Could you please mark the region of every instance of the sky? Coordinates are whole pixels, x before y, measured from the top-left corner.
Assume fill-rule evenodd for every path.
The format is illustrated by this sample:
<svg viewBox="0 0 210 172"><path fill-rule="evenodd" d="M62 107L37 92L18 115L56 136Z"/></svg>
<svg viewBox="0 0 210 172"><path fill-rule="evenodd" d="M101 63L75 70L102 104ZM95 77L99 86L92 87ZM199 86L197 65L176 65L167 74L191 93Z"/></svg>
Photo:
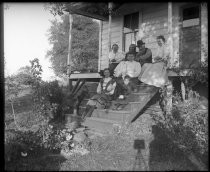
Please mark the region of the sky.
<svg viewBox="0 0 210 172"><path fill-rule="evenodd" d="M50 27L50 20L55 18L50 12L44 9L44 3L6 3L9 5L9 9L4 10L4 54L6 63L5 66L5 75L9 75L17 73L18 69L23 66L30 65L29 60L36 58L38 58L43 69L43 77L42 75L43 80L50 80L54 76L54 72L50 69L51 65L50 60L45 58L47 51L51 46L48 41L47 31Z"/></svg>

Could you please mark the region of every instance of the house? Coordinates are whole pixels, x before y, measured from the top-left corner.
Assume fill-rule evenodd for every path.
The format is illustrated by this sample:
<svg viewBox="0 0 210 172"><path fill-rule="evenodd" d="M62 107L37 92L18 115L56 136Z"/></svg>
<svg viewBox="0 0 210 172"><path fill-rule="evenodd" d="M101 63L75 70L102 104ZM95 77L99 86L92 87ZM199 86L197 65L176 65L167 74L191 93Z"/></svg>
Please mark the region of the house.
<svg viewBox="0 0 210 172"><path fill-rule="evenodd" d="M136 43L137 40L142 39L146 44L146 46L152 50L153 54L155 54L157 47L156 40L156 36L160 35L164 35L167 40L168 45L170 46L171 56L170 62L172 67L178 67L184 69L195 68L199 67L205 58L204 51L201 51L203 48L207 50L208 43L207 16L207 9L206 4L196 3L122 3L118 4L110 3L75 3L72 5L67 7L70 12L94 18L100 20L99 51L98 71L102 70L108 66L108 54L113 43L118 43L120 51L128 51L128 48L131 43ZM110 8L107 6L110 5Z"/></svg>
<svg viewBox="0 0 210 172"><path fill-rule="evenodd" d="M173 68L181 69L180 75L186 76L189 70L193 68L199 68L205 60L208 44L207 15L207 8L206 4L198 3L173 3L170 2L166 3L70 3L67 7L67 11L89 17L100 20L99 47L98 72L108 67L109 63L108 55L112 44L117 43L119 46L119 50L126 52L131 43L136 43L140 38L145 42L147 47L151 49L154 55L157 50L156 36L162 35L166 38L170 51L171 56L170 61L171 66L168 72L169 79L176 78L177 73L173 72ZM115 111L111 109L95 109L91 117L86 118L85 125L96 130L101 130L101 132L110 131L113 126L122 122L131 123L137 119L143 113L149 116L153 113L158 114L161 110L152 105L148 106L149 102L158 91L148 86L141 85L138 93L136 94L132 93L128 98L129 102L122 111ZM70 75L70 80L81 79L100 78L99 73L73 74ZM170 95L171 99L167 103L166 107L168 108L172 103L172 96ZM145 106L146 111L142 112ZM185 83L181 83L183 87Z"/></svg>
<svg viewBox="0 0 210 172"><path fill-rule="evenodd" d="M112 44L117 43L119 46L119 50L124 52L128 51L128 48L131 43L136 43L140 38L146 43L146 47L150 48L153 54L156 54L157 48L156 37L162 35L166 38L168 46L170 47L170 52L171 56L170 61L170 67L168 71L169 78L176 78L178 75L187 76L189 69L194 69L202 67L202 62L204 62L207 55L208 50L207 5L206 3L180 3L178 2L174 3L170 2L158 3L93 3L75 2L66 4L66 11L68 11L70 15L70 20L72 20L71 15L73 13L100 20L99 46L98 72L108 67L109 63L108 54L110 52ZM70 80L85 79L97 79L102 77L97 73L87 73L83 74L79 73L74 73L70 75ZM173 72L173 68L180 69L179 74ZM182 88L184 88L184 82L181 82ZM69 64L71 56L69 52ZM204 95L207 95L205 91Z"/></svg>

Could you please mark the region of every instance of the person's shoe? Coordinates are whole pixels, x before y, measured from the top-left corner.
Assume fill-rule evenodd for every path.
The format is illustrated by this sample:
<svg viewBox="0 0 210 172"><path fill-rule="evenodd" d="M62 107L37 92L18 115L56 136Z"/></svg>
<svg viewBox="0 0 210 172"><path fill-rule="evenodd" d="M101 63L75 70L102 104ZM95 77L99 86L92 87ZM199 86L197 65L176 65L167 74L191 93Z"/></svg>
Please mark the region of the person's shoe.
<svg viewBox="0 0 210 172"><path fill-rule="evenodd" d="M119 98L120 99L124 99L124 95L120 95Z"/></svg>

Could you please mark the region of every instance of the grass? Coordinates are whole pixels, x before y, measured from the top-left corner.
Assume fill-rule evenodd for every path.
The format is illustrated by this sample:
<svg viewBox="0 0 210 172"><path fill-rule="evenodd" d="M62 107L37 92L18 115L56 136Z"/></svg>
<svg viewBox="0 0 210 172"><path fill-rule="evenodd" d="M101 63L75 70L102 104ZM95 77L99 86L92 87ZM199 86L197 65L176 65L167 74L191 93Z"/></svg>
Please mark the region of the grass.
<svg viewBox="0 0 210 172"><path fill-rule="evenodd" d="M134 161L134 156L136 152L132 149L132 143L122 138L122 137L110 135L111 136L101 137L103 138L98 137L93 140L92 139L92 144L89 149L90 149L90 153L84 156L78 155L73 156L72 158L68 160L63 163L60 170L65 170L63 171L70 170L80 171L86 170L90 171L97 170L120 170L120 171L124 170L128 170L132 169L132 165Z"/></svg>
<svg viewBox="0 0 210 172"><path fill-rule="evenodd" d="M51 152L44 150L34 150L35 153L26 157L20 157L11 162L6 162L6 170L31 171L36 170L59 171L100 171L104 170L125 171L131 171L134 169L136 161L137 150L133 148L134 144L134 140L139 139L144 140L146 149L141 150L143 155L148 158L148 164L151 171L185 170L190 171L197 170L187 159L170 141L164 134L157 130L153 135L150 126L152 123L151 118L147 115L141 117L134 123L130 126L121 128L120 133L114 132L114 130L112 134L102 137L96 137L90 140L89 140L91 144L85 147L91 152L89 154L83 155L75 154L70 159L66 159ZM146 154L148 150L149 154ZM142 163L141 161L136 163Z"/></svg>
<svg viewBox="0 0 210 172"><path fill-rule="evenodd" d="M135 139L141 139L148 143L149 133L144 134L137 128L141 128L141 124L142 120L139 119L135 124L128 128L123 128L120 134L115 133L102 137L96 137L90 140L91 144L87 148L91 153L84 155L75 154L70 159L65 159L59 156L47 156L53 153L43 150L35 150L37 155L33 156L29 156L25 158L21 157L16 159L12 162L6 163L6 170L16 170L20 171L31 170L68 171L100 171L104 170L127 171L132 171L134 167L137 151L133 147ZM187 159L163 134L159 134L149 141L149 165L151 171L185 170L190 171L197 170Z"/></svg>
<svg viewBox="0 0 210 172"><path fill-rule="evenodd" d="M145 144L145 148L141 151L144 157L144 161L148 160L149 170L152 171L162 171L177 170L175 171L185 170L190 171L197 170L179 149L174 145L170 141L161 131L156 131L157 135L149 135L149 129L147 133L142 133L144 132L138 129L141 128L150 128L145 124L149 122L149 117L147 120L142 118L137 120L133 125L127 128L123 128L120 134L114 133L110 135L102 137L97 137L91 141L92 143L90 147L89 146L90 153L84 156L76 155L62 163L60 170L69 171L73 170L76 171L93 171L97 170L100 171L104 170L127 171L132 171L135 167L135 163L143 164L142 160L136 162L137 150L134 149L134 140L138 139L143 140ZM145 166L142 165L136 169L139 170L145 170Z"/></svg>

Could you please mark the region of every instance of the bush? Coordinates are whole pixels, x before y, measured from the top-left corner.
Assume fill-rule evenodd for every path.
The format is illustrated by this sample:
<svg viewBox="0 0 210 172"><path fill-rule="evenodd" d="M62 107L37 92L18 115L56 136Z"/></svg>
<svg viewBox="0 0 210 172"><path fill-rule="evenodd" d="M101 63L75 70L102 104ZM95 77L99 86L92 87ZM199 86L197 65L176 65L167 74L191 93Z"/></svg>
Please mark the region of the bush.
<svg viewBox="0 0 210 172"><path fill-rule="evenodd" d="M179 147L185 151L193 152L200 156L201 156L205 155L208 151L208 112L200 109L200 103L201 105L200 96L196 93L192 91L191 90L188 94L188 98L189 99L184 102L182 102L180 96L176 95L174 98L175 102L173 105L173 108L171 114L167 114L166 116L154 115L153 117L155 120L157 125L163 129L166 133L173 141L179 145Z"/></svg>

